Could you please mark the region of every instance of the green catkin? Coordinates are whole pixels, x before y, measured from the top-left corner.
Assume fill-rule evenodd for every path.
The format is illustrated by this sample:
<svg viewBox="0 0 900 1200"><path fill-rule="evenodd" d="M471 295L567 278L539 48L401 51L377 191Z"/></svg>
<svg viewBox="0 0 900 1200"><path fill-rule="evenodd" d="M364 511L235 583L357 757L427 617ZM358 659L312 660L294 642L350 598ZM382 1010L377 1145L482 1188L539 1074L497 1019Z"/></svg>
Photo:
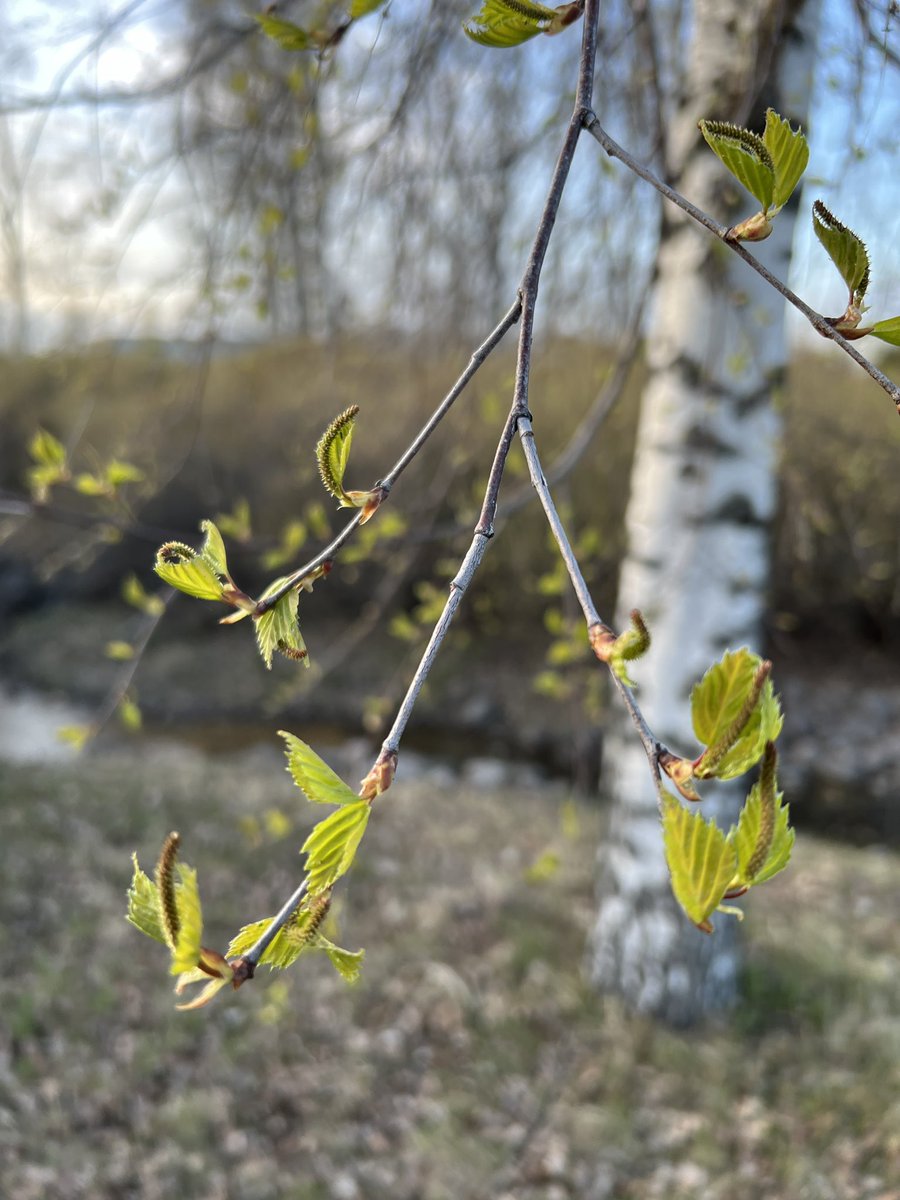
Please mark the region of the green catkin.
<svg viewBox="0 0 900 1200"><path fill-rule="evenodd" d="M747 877L752 880L763 867L769 855L774 835L776 799L776 773L777 753L773 743L768 742L764 754L759 782L760 790L760 827L754 852L747 865Z"/></svg>
<svg viewBox="0 0 900 1200"><path fill-rule="evenodd" d="M316 449L316 457L323 484L332 495L339 499L343 497L344 493L342 482L335 476L330 459L330 450L333 443L344 428L354 420L360 411L358 405L351 405L335 418L328 427L318 442Z"/></svg>

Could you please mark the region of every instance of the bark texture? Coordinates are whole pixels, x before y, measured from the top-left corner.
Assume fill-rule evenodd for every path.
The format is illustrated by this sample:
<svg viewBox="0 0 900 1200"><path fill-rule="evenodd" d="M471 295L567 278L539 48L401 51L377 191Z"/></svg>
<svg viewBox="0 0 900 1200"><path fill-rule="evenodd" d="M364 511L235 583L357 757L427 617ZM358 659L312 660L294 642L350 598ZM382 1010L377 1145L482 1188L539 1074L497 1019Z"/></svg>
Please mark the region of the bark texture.
<svg viewBox="0 0 900 1200"><path fill-rule="evenodd" d="M630 608L642 608L654 639L649 659L635 666L642 707L654 731L674 749L695 754L688 699L692 685L725 648L759 647L768 578L769 532L776 500L774 471L778 423L773 403L785 371L784 301L727 249L674 210L665 215L656 282L647 386L644 392L627 519L629 550L620 579L618 625L624 628ZM599 855L598 914L590 949L589 973L599 989L622 993L630 1007L682 1026L735 1001L739 958L734 918L715 917L716 933L708 938L693 927L672 899L660 833L655 792L638 738L624 725L609 731L604 750L604 787L611 800L611 825ZM696 125L703 116L760 127L767 105L805 126L814 54L815 0L696 0L683 97L669 129L668 170L683 193L720 219L751 214L755 201L738 189L703 142ZM787 275L797 199L781 215L760 254L782 279ZM727 824L741 797L722 788L703 809Z"/></svg>

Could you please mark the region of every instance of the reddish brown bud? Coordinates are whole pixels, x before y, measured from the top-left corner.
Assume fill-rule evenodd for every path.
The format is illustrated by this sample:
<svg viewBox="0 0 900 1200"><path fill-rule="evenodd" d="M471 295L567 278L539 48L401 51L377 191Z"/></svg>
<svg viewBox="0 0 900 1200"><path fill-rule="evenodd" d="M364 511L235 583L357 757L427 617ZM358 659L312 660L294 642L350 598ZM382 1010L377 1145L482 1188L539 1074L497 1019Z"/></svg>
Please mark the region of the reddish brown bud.
<svg viewBox="0 0 900 1200"><path fill-rule="evenodd" d="M359 796L363 799L371 801L390 787L395 775L398 759L398 752L393 751L383 751L367 775L361 782Z"/></svg>

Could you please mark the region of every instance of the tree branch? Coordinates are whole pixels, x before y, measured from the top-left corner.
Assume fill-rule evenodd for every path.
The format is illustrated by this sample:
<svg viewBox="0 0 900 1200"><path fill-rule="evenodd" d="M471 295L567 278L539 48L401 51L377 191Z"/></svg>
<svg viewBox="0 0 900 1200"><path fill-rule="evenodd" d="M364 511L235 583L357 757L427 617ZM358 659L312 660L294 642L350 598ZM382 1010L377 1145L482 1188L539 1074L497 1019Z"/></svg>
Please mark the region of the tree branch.
<svg viewBox="0 0 900 1200"><path fill-rule="evenodd" d="M391 469L377 484L389 491L397 479L413 459L440 423L471 380L508 331L518 321L521 310L521 300L517 299L488 337L472 355L467 366L425 424ZM256 615L261 615L273 607L306 576L334 556L349 539L360 522L361 513L357 512L340 533L319 553L289 576L278 590L257 605Z"/></svg>
<svg viewBox="0 0 900 1200"><path fill-rule="evenodd" d="M730 248L790 303L804 315L817 332L834 342L871 376L891 398L900 414L900 388L863 355L818 313L809 306L774 275L740 243L727 239L728 228L720 224L655 175L651 170L639 162L608 135L593 112L585 114L585 129L611 157L619 159L627 168L650 184L665 197Z"/></svg>
<svg viewBox="0 0 900 1200"><path fill-rule="evenodd" d="M391 483L412 458L489 352L521 314L513 402L498 443L472 542L451 585L449 595L373 769L398 753L399 745L410 716L454 616L492 538L501 480L517 425L527 420L528 385L533 338L533 317L541 270L577 142L591 101L600 0L587 0L575 107L568 126L519 291L519 298L475 356L455 387L382 483ZM304 880L245 958L253 966L295 910L307 888ZM331 554L324 552L321 558L313 560L292 577L296 582ZM359 517L344 532L348 537ZM337 540L341 545L346 538L342 533Z"/></svg>
<svg viewBox="0 0 900 1200"><path fill-rule="evenodd" d="M598 626L608 627L601 619L557 510L542 470L530 418L520 418L518 428L532 483L539 498L583 613L588 630ZM659 780L659 758L667 749L650 729L631 691L610 668L610 674L636 728L647 756L654 782Z"/></svg>

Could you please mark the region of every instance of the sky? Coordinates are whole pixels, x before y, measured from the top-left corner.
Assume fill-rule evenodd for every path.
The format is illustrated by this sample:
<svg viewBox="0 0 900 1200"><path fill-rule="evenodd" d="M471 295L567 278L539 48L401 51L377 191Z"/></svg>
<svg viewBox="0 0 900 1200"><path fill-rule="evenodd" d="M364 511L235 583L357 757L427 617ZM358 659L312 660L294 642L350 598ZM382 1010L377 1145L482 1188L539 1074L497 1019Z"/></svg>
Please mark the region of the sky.
<svg viewBox="0 0 900 1200"><path fill-rule="evenodd" d="M190 264L186 212L196 200L178 169L160 152L171 133L172 105L160 104L95 112L87 106L0 116L0 191L25 250L32 333L36 349L58 341L147 334L168 337L199 333L197 296L200 281ZM900 170L900 76L871 50L860 60L846 0L823 0L819 62L812 108L811 155L802 205L805 213L816 196L866 240L874 264L869 299L874 320L900 314L900 207L896 202L896 183ZM61 0L6 0L0 19L0 105L9 111L31 97L82 89L134 88L177 70L181 60L177 32L184 15L178 0L133 0L115 5L89 0L74 6ZM844 287L813 236L811 221L800 221L790 284L818 310L835 316L845 305ZM380 297L374 282L379 273L378 237L373 229L356 237L351 253L335 267L346 272L348 290L377 312ZM382 52L390 31L376 16L356 25L339 52L349 65ZM265 328L235 300L236 316L225 332L238 337L265 337ZM123 14L118 32L95 53L90 44L100 15ZM0 339L11 337L12 307L7 269L0 294ZM533 121L556 86L548 77L532 90ZM533 202L537 203L547 180L535 177ZM798 338L805 323L798 316L791 319L792 335ZM900 49L899 19L887 36ZM394 6L408 7L414 0L394 0ZM222 4L232 17L242 9ZM353 99L366 98L362 85Z"/></svg>

